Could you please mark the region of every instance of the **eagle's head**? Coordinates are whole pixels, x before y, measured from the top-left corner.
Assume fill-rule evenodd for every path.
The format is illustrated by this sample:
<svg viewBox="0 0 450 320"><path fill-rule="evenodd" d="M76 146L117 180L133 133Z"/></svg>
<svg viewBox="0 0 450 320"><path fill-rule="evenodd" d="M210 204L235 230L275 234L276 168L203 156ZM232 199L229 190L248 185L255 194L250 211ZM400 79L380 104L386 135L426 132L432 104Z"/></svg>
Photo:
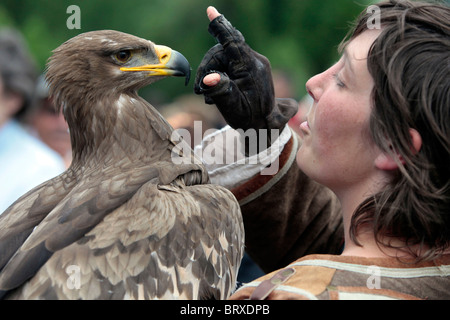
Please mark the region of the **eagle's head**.
<svg viewBox="0 0 450 320"><path fill-rule="evenodd" d="M106 97L117 96L124 92L132 92L164 77L171 76L181 76L186 77L186 85L189 80L190 74L190 66L185 57L176 51L164 46L157 45L150 41L128 34L111 30L104 30L84 33L70 39L54 50L52 55L47 64L47 77L50 87L50 93L54 98L58 107L68 104L73 105L79 103L80 98L91 103Z"/></svg>
<svg viewBox="0 0 450 320"><path fill-rule="evenodd" d="M70 39L54 50L48 62L46 75L49 85L49 92L58 108L63 108L63 114L69 126L72 146L73 163L86 158L88 154L94 153L98 156L106 156L111 150L113 143L121 143L120 147L114 150L121 150L130 147L135 136L141 134L140 138L148 149L140 148L149 154L152 144L147 142L153 139L149 136L154 133L165 137L172 130L151 105L137 95L138 89L167 76L184 76L188 82L190 74L190 65L184 56L168 47L156 45L152 42L138 37L117 31L104 30L84 33ZM149 127L148 117L155 118L151 122L158 130ZM131 132L130 140L125 139L125 135ZM108 146L100 150L99 145Z"/></svg>

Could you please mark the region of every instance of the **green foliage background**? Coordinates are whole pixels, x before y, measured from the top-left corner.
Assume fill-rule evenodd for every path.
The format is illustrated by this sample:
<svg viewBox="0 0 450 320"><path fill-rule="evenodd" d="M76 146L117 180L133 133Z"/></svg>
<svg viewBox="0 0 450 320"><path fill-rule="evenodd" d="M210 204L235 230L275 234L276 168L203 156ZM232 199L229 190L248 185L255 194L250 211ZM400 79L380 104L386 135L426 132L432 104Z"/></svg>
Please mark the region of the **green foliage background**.
<svg viewBox="0 0 450 320"><path fill-rule="evenodd" d="M281 69L290 73L296 89L296 99L305 94L304 84L309 77L324 70L337 59L337 46L348 31L350 24L365 7L374 2L367 0L125 0L0 0L0 26L7 26L16 28L22 32L41 71L45 69L45 64L53 49L66 40L80 33L100 29L113 29L133 34L171 47L184 54L190 62L193 71L190 84L184 88L182 79L170 79L159 82L141 92L144 97L154 104L170 102L174 98L179 95L193 92L193 80L197 68L203 56L209 48L215 44L215 40L207 33L208 21L205 9L212 4L222 13L242 32L253 49L268 57L274 69ZM68 30L66 23L71 14L66 12L69 5L78 5L81 10L81 29Z"/></svg>

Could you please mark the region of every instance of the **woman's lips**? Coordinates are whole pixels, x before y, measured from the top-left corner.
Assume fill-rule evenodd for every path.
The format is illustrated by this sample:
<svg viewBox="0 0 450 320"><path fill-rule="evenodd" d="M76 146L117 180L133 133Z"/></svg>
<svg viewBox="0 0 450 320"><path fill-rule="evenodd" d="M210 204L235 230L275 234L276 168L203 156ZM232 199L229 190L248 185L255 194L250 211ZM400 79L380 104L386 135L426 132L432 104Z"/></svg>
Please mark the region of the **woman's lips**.
<svg viewBox="0 0 450 320"><path fill-rule="evenodd" d="M309 121L305 121L300 124L300 130L305 134L309 134L310 132L310 128L308 122Z"/></svg>

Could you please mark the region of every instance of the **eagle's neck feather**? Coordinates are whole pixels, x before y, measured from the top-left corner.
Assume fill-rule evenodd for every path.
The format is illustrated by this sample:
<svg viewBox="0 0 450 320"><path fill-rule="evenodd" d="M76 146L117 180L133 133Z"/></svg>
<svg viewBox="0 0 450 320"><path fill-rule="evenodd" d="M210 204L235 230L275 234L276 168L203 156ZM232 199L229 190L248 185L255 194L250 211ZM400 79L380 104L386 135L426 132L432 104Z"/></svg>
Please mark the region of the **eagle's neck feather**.
<svg viewBox="0 0 450 320"><path fill-rule="evenodd" d="M150 104L134 93L124 93L120 94L112 94L92 102L86 101L69 102L65 108L64 113L70 129L73 153L73 163L84 162L88 159L95 159L95 163L101 161L102 165L115 164L119 159L127 158L133 161L151 162L170 159L172 145L170 139L173 130L170 126Z"/></svg>

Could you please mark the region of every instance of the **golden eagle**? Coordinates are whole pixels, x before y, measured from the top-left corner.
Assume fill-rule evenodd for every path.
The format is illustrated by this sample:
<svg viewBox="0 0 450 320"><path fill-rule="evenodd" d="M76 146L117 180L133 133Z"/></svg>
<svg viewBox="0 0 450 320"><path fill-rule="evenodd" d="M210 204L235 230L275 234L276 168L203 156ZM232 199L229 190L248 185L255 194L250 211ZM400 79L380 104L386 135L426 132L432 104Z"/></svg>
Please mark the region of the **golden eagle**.
<svg viewBox="0 0 450 320"><path fill-rule="evenodd" d="M210 184L206 170L193 153L183 154L186 148L174 148L182 143L171 127L151 105L137 94L137 89L168 76L184 76L189 81L190 68L186 58L174 50L128 34L110 30L83 33L65 42L53 52L47 67L47 79L56 104L61 107L69 126L73 151L73 163L64 173L38 186L17 200L0 217L0 296L6 299L225 299L233 291L243 251L244 233L240 209L232 193L222 187Z"/></svg>

